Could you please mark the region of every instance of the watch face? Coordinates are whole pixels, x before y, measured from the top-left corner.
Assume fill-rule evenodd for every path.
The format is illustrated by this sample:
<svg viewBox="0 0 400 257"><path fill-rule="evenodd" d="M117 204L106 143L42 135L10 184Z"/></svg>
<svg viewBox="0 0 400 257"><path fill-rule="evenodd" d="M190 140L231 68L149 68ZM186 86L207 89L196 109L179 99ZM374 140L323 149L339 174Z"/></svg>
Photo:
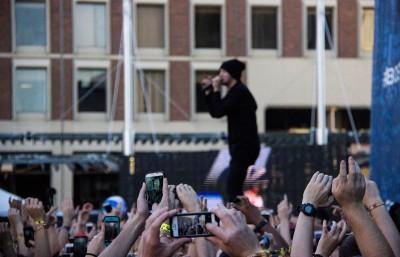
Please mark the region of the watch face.
<svg viewBox="0 0 400 257"><path fill-rule="evenodd" d="M305 212L309 214L311 214L313 210L313 207L309 205L306 205L304 209Z"/></svg>

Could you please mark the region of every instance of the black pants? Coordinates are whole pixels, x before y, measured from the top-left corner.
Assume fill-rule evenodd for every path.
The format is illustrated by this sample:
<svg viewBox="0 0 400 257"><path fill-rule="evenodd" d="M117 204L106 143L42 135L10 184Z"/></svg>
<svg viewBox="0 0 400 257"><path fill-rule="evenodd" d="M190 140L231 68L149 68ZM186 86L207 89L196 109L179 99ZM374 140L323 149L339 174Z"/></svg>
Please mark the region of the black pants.
<svg viewBox="0 0 400 257"><path fill-rule="evenodd" d="M259 152L259 147L255 146L254 148L248 149L241 149L240 153L233 153L229 166L221 175L219 179L218 186L222 194L224 202L231 202L235 200L236 196L243 195L243 184L247 174L248 167L254 164L258 156Z"/></svg>

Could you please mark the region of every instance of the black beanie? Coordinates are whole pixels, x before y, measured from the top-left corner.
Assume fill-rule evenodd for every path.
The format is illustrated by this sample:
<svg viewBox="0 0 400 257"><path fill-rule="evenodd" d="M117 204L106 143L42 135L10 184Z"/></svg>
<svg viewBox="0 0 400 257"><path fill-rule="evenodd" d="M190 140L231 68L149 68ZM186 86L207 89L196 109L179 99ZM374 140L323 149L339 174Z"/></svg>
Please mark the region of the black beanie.
<svg viewBox="0 0 400 257"><path fill-rule="evenodd" d="M245 63L242 62L236 59L230 59L232 60L228 60L222 63L220 69L224 69L226 71L235 79L239 81L241 80L241 76L242 72L245 68L246 67Z"/></svg>

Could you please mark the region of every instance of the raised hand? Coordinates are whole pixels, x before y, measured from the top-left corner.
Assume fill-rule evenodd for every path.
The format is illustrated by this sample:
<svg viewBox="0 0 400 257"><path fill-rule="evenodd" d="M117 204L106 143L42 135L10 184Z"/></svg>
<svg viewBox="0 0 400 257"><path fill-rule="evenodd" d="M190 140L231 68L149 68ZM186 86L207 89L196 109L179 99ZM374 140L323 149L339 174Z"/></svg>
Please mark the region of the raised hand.
<svg viewBox="0 0 400 257"><path fill-rule="evenodd" d="M302 203L310 203L317 207L326 206L329 201L329 196L331 191L332 183L332 176L329 176L319 172L316 172L312 177L305 190L303 194L303 199Z"/></svg>
<svg viewBox="0 0 400 257"><path fill-rule="evenodd" d="M189 212L200 212L201 208L199 200L197 194L193 188L189 185L185 184L179 184L177 187L177 194L182 204L184 209L185 209Z"/></svg>
<svg viewBox="0 0 400 257"><path fill-rule="evenodd" d="M341 161L339 175L333 180L332 189L332 193L335 198L340 205L345 209L349 206L356 205L362 205L362 203L366 188L366 183L364 177L360 171L359 167L355 160L351 157L349 157L348 162L349 170L349 174L347 174L345 161Z"/></svg>
<svg viewBox="0 0 400 257"><path fill-rule="evenodd" d="M347 228L346 222L343 221L343 220L338 223L335 222L334 221L329 231L326 220L324 220L323 223L323 231L322 236L319 242L317 247L316 254L319 254L323 256L330 256L332 253L342 241L345 235Z"/></svg>
<svg viewBox="0 0 400 257"><path fill-rule="evenodd" d="M228 209L222 206L221 206L213 211L220 220L221 226L217 226L216 224L212 224L208 223L206 226L208 231L215 235L215 237L209 237L206 239L212 242L230 256L233 257L245 257L250 256L254 253L261 249L260 248L257 237L253 231L247 226L245 216L241 212L234 209Z"/></svg>

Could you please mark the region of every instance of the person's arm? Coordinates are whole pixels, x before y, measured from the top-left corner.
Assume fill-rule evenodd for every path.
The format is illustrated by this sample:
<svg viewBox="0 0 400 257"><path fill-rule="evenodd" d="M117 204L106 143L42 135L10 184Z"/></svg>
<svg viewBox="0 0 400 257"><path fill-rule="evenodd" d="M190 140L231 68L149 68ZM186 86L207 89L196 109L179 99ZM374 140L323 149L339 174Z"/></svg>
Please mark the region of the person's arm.
<svg viewBox="0 0 400 257"><path fill-rule="evenodd" d="M57 221L57 219L54 213L56 210L56 208L52 207L46 215L46 217L45 221L48 228L47 229L47 235L48 235L51 254L53 256L60 252L63 247L59 245L58 237L59 237L57 229L55 225Z"/></svg>
<svg viewBox="0 0 400 257"><path fill-rule="evenodd" d="M302 212L300 212L296 225L295 231L294 233L291 251L291 257L309 257L312 255L313 243L314 217L306 215ZM316 208L322 206L328 202L329 195L332 183L332 177L322 173L316 172L311 179L306 188L303 194L302 204L311 204Z"/></svg>
<svg viewBox="0 0 400 257"><path fill-rule="evenodd" d="M94 255L98 256L103 251L104 247L104 227L103 225L100 231L101 232L98 232L88 244L87 249L87 257Z"/></svg>
<svg viewBox="0 0 400 257"><path fill-rule="evenodd" d="M37 199L33 198L28 198L25 200L26 208L27 212L32 218L34 222L35 238L35 257L51 257L51 254L49 242L44 220L45 220L45 215L44 208L42 202Z"/></svg>
<svg viewBox="0 0 400 257"><path fill-rule="evenodd" d="M137 210L135 215L132 219L128 220L120 234L116 237L108 247L101 253L99 257L124 257L128 254L131 247L143 231L145 226L146 217L148 216L148 209L147 202L145 199L146 186L144 182L139 193L137 201Z"/></svg>
<svg viewBox="0 0 400 257"><path fill-rule="evenodd" d="M333 180L332 193L338 203L342 206L344 214L348 223L352 229L363 257L374 257L378 256L393 257L395 256L390 246L383 235L364 207L362 201L364 196L366 185L365 180L358 166L352 157L349 157L348 163L349 169L349 174L347 174L346 168L346 164L343 160L340 164L340 168L339 175Z"/></svg>
<svg viewBox="0 0 400 257"><path fill-rule="evenodd" d="M58 237L58 241L61 248L63 248L66 243L68 243L69 237L69 232L71 228L74 215L75 211L73 204L73 201L70 199L64 199L61 203L60 209L61 209L63 216L63 221L62 226L59 231Z"/></svg>
<svg viewBox="0 0 400 257"><path fill-rule="evenodd" d="M6 257L17 257L17 255L15 251L14 250L13 243L10 231L8 225L9 224L5 222L1 222L0 225L0 247L3 251Z"/></svg>
<svg viewBox="0 0 400 257"><path fill-rule="evenodd" d="M371 180L366 180L366 191L363 199L363 203L369 212L373 219L391 247L396 257L400 257L400 237L399 232L396 227L393 221L385 207L380 195L379 190L375 182Z"/></svg>
<svg viewBox="0 0 400 257"><path fill-rule="evenodd" d="M16 238L14 239L17 243L18 254L24 256L28 256L28 250L26 246L25 245L24 237L23 228L22 218L19 210L11 207L8 212L9 224L10 222L10 228L15 231L15 234Z"/></svg>
<svg viewBox="0 0 400 257"><path fill-rule="evenodd" d="M243 196L239 196L238 199L240 199L240 203L233 203L233 207L241 211L246 217L248 223L254 225L258 229L257 233L258 232L262 234L267 233L272 234L275 240L273 248L288 248L288 244L285 240L275 228L267 221L263 217L259 209L250 203L247 197ZM260 228L260 224L263 224Z"/></svg>
<svg viewBox="0 0 400 257"><path fill-rule="evenodd" d="M277 209L278 215L280 222L280 226L279 231L282 237L284 238L288 245L291 245L290 224L290 216L292 212L292 204L288 202L287 196L285 193L283 201L281 201L278 205Z"/></svg>

